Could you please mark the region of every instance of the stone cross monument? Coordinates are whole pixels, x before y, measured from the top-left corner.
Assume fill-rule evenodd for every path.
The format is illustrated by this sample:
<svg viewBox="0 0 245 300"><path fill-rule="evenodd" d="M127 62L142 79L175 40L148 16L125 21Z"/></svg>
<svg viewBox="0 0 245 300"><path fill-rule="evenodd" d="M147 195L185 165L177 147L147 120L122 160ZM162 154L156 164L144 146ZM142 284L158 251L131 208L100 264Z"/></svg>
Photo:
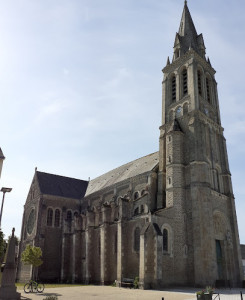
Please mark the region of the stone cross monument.
<svg viewBox="0 0 245 300"><path fill-rule="evenodd" d="M9 243L6 264L3 273L2 279L2 283L0 289L0 300L19 300L20 298L20 293L16 292L15 280L16 276L16 272L15 251L15 242L14 233L15 229L13 227L12 234L12 235Z"/></svg>

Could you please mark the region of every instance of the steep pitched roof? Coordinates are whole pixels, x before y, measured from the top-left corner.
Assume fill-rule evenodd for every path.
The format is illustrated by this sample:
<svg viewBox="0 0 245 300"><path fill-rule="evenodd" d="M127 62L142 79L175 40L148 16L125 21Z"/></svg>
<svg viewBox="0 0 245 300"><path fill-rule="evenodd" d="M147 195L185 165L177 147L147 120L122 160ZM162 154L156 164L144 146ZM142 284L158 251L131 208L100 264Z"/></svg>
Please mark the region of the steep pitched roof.
<svg viewBox="0 0 245 300"><path fill-rule="evenodd" d="M154 153L146 156L133 161L119 167L111 171L90 181L85 196L87 196L102 189L113 185L122 181L130 178L144 173L152 170L156 167L159 161L159 154L160 153L156 152Z"/></svg>
<svg viewBox="0 0 245 300"><path fill-rule="evenodd" d="M85 194L88 185L87 181L71 178L52 174L36 171L36 175L38 180L41 193L51 195L64 197L68 198L81 199Z"/></svg>
<svg viewBox="0 0 245 300"><path fill-rule="evenodd" d="M3 154L1 147L0 149L0 159L5 159L4 155Z"/></svg>

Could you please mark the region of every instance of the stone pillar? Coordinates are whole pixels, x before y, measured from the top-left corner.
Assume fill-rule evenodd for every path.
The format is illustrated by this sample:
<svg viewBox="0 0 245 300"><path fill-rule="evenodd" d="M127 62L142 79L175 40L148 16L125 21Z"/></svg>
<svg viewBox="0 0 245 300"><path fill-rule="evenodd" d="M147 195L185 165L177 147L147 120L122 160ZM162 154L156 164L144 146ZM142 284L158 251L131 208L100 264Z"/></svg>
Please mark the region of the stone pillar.
<svg viewBox="0 0 245 300"><path fill-rule="evenodd" d="M199 109L199 99L198 94L197 77L197 73L194 60L192 57L191 60L190 60L187 72L188 72L188 94L189 94L191 99L190 104L190 110L192 111L196 109Z"/></svg>
<svg viewBox="0 0 245 300"><path fill-rule="evenodd" d="M139 268L139 287L140 289L144 289L145 285L145 236L146 235L142 234L140 236L140 254L139 261L140 259Z"/></svg>
<svg viewBox="0 0 245 300"><path fill-rule="evenodd" d="M155 240L155 279L155 284L154 288L159 288L161 287L162 279L162 256L163 258L162 251L162 236L156 233Z"/></svg>
<svg viewBox="0 0 245 300"><path fill-rule="evenodd" d="M166 206L166 192L165 194L166 186L166 142L165 129L163 125L162 127L160 127L159 149L159 163L158 182L157 202L156 208L160 209ZM155 208L156 207L151 207L152 210L156 209Z"/></svg>
<svg viewBox="0 0 245 300"><path fill-rule="evenodd" d="M65 281L64 280L64 264L65 248L65 236L63 232L62 241L62 248L61 263L61 282Z"/></svg>
<svg viewBox="0 0 245 300"><path fill-rule="evenodd" d="M74 231L72 239L72 260L71 258L72 262L72 283L75 283L76 277L76 272L75 268L76 260L76 234Z"/></svg>
<svg viewBox="0 0 245 300"><path fill-rule="evenodd" d="M101 267L100 265L101 275L101 284L104 285L105 281L105 250L105 224L103 224L100 229L100 244L101 242L100 249L101 249L100 254L100 261Z"/></svg>
<svg viewBox="0 0 245 300"><path fill-rule="evenodd" d="M88 284L90 280L90 272L89 268L90 262L90 251L89 253L90 245L90 230L88 227L85 232L85 242L86 248L85 246L85 251L86 255L85 253L86 262L85 267L86 265L85 274L85 284Z"/></svg>
<svg viewBox="0 0 245 300"><path fill-rule="evenodd" d="M181 96L181 87L180 76L178 73L176 76L176 102L178 102L180 100Z"/></svg>
<svg viewBox="0 0 245 300"><path fill-rule="evenodd" d="M117 230L118 234L117 243L117 286L119 286L121 285L122 277L122 257L123 253L122 244L122 223L120 220L118 223Z"/></svg>
<svg viewBox="0 0 245 300"><path fill-rule="evenodd" d="M165 124L167 120L166 119L166 110L167 102L166 102L169 97L167 97L168 92L167 87L167 80L165 77L162 83L162 124Z"/></svg>

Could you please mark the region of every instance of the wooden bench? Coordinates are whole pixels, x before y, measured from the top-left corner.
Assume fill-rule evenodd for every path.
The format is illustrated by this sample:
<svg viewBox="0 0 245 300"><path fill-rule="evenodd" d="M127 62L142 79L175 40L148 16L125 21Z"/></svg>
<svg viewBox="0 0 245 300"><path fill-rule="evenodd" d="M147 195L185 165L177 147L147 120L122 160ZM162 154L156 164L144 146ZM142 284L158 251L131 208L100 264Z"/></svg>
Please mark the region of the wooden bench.
<svg viewBox="0 0 245 300"><path fill-rule="evenodd" d="M122 278L121 285L121 287L127 287L131 288L134 287L134 279L126 278Z"/></svg>

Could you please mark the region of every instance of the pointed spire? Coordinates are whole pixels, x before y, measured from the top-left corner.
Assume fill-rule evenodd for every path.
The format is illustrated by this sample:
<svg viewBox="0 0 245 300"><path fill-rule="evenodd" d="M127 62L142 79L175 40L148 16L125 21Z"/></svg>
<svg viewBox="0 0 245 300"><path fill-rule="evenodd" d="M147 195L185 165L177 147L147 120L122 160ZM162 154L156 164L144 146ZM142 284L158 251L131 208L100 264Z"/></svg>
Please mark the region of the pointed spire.
<svg viewBox="0 0 245 300"><path fill-rule="evenodd" d="M170 60L168 55L167 64L166 63L167 66L170 65Z"/></svg>
<svg viewBox="0 0 245 300"><path fill-rule="evenodd" d="M190 35L197 36L197 34L192 18L189 10L187 5L187 1L185 1L184 7L180 24L179 31L179 35L185 37L183 36Z"/></svg>
<svg viewBox="0 0 245 300"><path fill-rule="evenodd" d="M177 53L181 56L185 54L188 50L192 49L197 52L200 56L204 57L205 55L205 47L202 35L198 35L194 24L188 7L187 5L187 1L185 0L179 29L178 33L176 34L174 46L174 60L178 58L180 56L176 56L175 53Z"/></svg>

